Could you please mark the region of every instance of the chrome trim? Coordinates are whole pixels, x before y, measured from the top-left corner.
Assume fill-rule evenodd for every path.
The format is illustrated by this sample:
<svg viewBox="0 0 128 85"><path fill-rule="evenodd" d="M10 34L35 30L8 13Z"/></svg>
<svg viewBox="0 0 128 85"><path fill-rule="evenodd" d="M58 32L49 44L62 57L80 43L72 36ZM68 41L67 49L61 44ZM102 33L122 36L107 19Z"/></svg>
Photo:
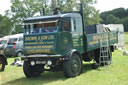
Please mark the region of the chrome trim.
<svg viewBox="0 0 128 85"><path fill-rule="evenodd" d="M20 58L27 58L34 57L32 58L36 57L34 58L39 57L58 57L63 56L59 54L57 55L42 55L40 54L36 55L38 54L35 55L23 56Z"/></svg>

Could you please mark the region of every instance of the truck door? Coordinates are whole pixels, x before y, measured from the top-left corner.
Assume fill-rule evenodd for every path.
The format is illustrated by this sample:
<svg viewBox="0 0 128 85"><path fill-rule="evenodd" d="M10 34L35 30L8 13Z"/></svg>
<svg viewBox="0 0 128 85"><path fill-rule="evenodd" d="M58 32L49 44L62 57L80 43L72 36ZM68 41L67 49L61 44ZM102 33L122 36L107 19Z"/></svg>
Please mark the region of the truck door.
<svg viewBox="0 0 128 85"><path fill-rule="evenodd" d="M72 35L73 47L75 49L76 49L81 53L85 52L84 51L84 50L83 46L84 48L83 44L83 32L82 21L81 17L74 17L76 18L72 18L71 21L71 29L72 33L71 31Z"/></svg>
<svg viewBox="0 0 128 85"><path fill-rule="evenodd" d="M59 38L60 36L59 40L60 44L59 42L59 46L61 50L60 50L62 54L64 54L69 51L73 49L75 49L79 51L81 53L85 52L84 51L83 40L83 33L82 22L81 18L63 18L61 21L61 26L60 33Z"/></svg>
<svg viewBox="0 0 128 85"><path fill-rule="evenodd" d="M72 49L72 40L71 27L71 22L70 18L62 18L61 21L61 25L59 37L59 47L62 54L64 54Z"/></svg>

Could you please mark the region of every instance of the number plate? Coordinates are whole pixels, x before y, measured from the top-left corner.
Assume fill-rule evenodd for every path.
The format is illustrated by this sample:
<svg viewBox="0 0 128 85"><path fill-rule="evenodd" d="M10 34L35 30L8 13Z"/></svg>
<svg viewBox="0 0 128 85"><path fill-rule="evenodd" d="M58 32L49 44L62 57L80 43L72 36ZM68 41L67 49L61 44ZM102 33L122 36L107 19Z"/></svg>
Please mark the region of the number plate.
<svg viewBox="0 0 128 85"><path fill-rule="evenodd" d="M36 61L36 64L46 64L46 61Z"/></svg>

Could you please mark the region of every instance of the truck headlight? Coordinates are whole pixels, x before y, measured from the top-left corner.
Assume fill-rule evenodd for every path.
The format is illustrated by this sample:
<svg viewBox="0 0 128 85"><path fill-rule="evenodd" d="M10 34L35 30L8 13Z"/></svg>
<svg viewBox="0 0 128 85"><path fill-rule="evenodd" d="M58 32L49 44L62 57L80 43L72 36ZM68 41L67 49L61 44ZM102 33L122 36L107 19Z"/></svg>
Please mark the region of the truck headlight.
<svg viewBox="0 0 128 85"><path fill-rule="evenodd" d="M48 65L52 65L52 61L48 60L47 63Z"/></svg>
<svg viewBox="0 0 128 85"><path fill-rule="evenodd" d="M35 62L33 61L31 61L31 66L34 66L35 64Z"/></svg>

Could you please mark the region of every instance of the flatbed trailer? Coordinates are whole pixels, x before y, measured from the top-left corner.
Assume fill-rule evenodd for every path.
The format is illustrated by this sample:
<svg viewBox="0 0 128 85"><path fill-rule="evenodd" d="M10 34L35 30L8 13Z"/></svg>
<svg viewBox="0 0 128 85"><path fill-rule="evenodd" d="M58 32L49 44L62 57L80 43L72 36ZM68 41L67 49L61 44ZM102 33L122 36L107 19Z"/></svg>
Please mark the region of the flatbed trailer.
<svg viewBox="0 0 128 85"><path fill-rule="evenodd" d="M111 31L113 32L108 32L96 34L87 34L85 40L87 41L86 44L85 49L86 47L86 51L89 51L94 50L100 48L100 42L101 38L103 41L102 42L104 43L109 42L109 46L113 46L114 44L118 42L118 32L116 31Z"/></svg>

